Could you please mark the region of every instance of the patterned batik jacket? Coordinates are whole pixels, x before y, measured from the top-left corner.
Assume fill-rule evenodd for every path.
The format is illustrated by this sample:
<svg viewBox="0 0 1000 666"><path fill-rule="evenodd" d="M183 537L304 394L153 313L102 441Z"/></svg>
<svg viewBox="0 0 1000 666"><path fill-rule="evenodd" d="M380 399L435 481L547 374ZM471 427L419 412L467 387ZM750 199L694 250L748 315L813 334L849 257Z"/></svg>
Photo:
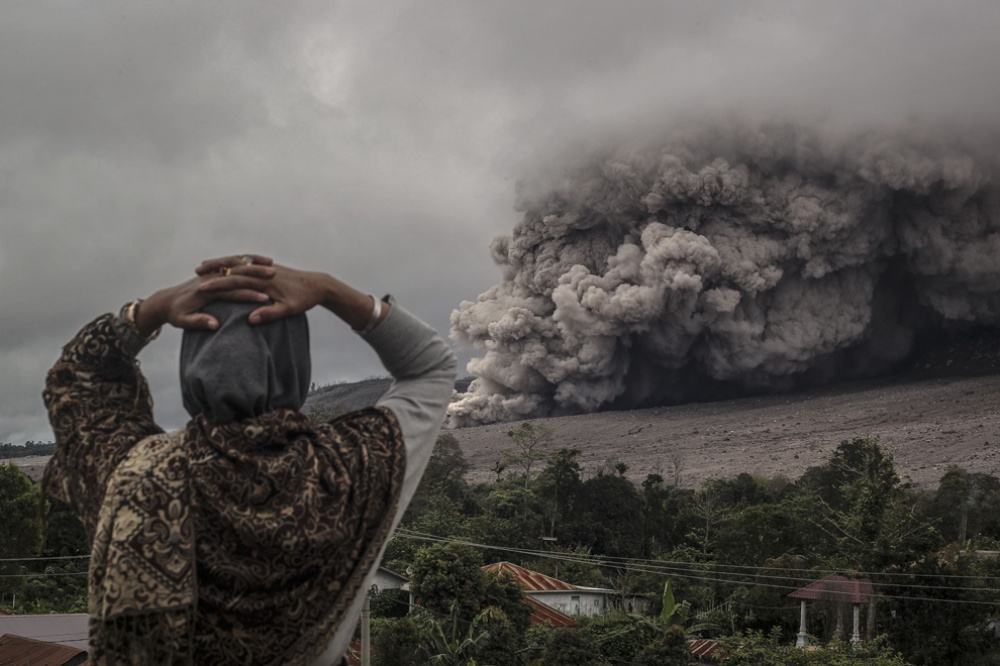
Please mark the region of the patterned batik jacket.
<svg viewBox="0 0 1000 666"><path fill-rule="evenodd" d="M151 394L115 317L108 314L85 326L64 349L61 357L49 373L44 394L58 446L42 481L47 494L73 505L80 514L92 543L88 596L92 664L307 664L321 652L360 589L389 534L405 470L405 449L397 420L389 409L373 408L354 412L330 424L316 426L300 412L284 409L236 423L212 425L197 417L179 432L165 433L153 422Z"/></svg>

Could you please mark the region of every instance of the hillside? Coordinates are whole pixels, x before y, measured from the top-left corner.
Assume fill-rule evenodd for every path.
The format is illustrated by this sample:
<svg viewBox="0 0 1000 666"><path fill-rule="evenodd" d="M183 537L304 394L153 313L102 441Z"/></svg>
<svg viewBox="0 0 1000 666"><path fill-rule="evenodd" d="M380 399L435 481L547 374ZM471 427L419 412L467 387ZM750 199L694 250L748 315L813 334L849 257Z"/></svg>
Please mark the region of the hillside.
<svg viewBox="0 0 1000 666"><path fill-rule="evenodd" d="M705 479L730 477L745 471L755 474L797 477L809 467L825 462L841 440L874 434L894 452L898 472L919 485L935 485L950 464L958 464L969 471L1000 475L1000 330L980 329L966 332L928 348L893 376L826 386L810 390L716 402L535 420L555 432L550 448L572 447L582 449L581 463L592 473L618 460L628 465L627 476L639 482L649 473L660 473L671 482L677 474L682 486L696 487ZM510 444L503 433L515 424L501 424L454 430L471 465L471 477L476 480L489 479L500 449Z"/></svg>
<svg viewBox="0 0 1000 666"><path fill-rule="evenodd" d="M834 385L805 391L714 402L534 420L555 432L548 449L571 447L582 450L581 462L589 474L620 461L628 465L627 476L637 481L656 471L672 482L676 474L682 486L695 487L708 477L729 477L744 471L765 475L782 474L794 478L810 466L824 462L842 439L873 434L894 451L898 471L917 484L934 486L949 464L957 464L971 471L1000 475L1000 331L990 330L971 332L930 349L894 376ZM508 423L452 430L469 460L471 480L489 480L501 449L510 444L503 433L518 423ZM343 404L351 410L373 404L391 384L389 378L375 378L323 387L308 396L306 407L316 404ZM33 477L39 478L46 458L14 459ZM468 388L469 377L455 382L458 392Z"/></svg>
<svg viewBox="0 0 1000 666"><path fill-rule="evenodd" d="M673 481L675 462L680 466L680 485L695 486L708 477L730 477L745 471L755 474L796 477L809 467L824 463L842 439L874 434L894 452L898 471L920 485L935 485L949 464L956 463L971 471L1000 475L1000 375L982 377L933 379L920 381L876 380L839 385L793 394L764 396L728 401L534 420L554 431L549 448L573 447L582 450L581 464L593 473L610 461L628 464L627 476L638 481L654 471ZM502 433L517 424L500 424L453 430L471 466L470 478L477 480L489 479L500 449L510 444Z"/></svg>

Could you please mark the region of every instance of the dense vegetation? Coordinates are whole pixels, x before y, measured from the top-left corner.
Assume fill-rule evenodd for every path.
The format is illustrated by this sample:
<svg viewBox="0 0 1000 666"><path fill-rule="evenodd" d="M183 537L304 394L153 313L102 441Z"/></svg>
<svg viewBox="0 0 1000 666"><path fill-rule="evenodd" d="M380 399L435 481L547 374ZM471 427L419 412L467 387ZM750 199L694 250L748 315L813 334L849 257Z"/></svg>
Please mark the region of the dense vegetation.
<svg viewBox="0 0 1000 666"><path fill-rule="evenodd" d="M57 501L45 502L46 512L43 521L40 499L40 487L34 483L13 463L0 463L0 546L0 607L9 613L86 612L86 580L89 546L82 523L72 509Z"/></svg>
<svg viewBox="0 0 1000 666"><path fill-rule="evenodd" d="M1000 644L987 629L1000 607L1000 561L988 554L1000 546L1000 479L951 467L935 490L914 489L899 478L890 453L869 437L842 442L825 465L812 468L797 480L740 476L706 481L699 490L680 488L656 473L637 484L627 479L628 466L611 459L594 475L583 475L575 449L548 450L549 431L529 423L507 432L511 447L499 452L494 482L472 486L465 482L466 465L456 440L446 433L439 440L427 474L386 555L386 566L401 571L411 570L417 598L423 584L418 564L429 550L464 547L484 563L506 560L577 585L607 587L622 595L642 594L654 601L652 618L621 614L583 622L577 629L556 631L534 628L508 644L507 659L476 663L552 664L555 652L577 655L572 663L617 664L643 663L642 651L666 643L667 627L653 627L664 582L671 581L675 597L690 605L687 621L673 626L690 636L717 637L729 653L724 664L986 664L1000 660ZM839 609L835 603L814 602L809 605L809 633L828 650L794 650L800 607L787 594L831 573L870 578L879 597L861 613L865 649L860 652L837 638L850 638L850 608L847 635L836 636ZM469 624L486 606L465 609L462 619ZM648 663L672 663L664 655Z"/></svg>
<svg viewBox="0 0 1000 666"><path fill-rule="evenodd" d="M375 664L547 665L687 664L686 637L711 637L721 642L724 665L767 664L970 665L1000 663L1000 644L990 626L1000 608L1000 561L990 551L1000 550L1000 478L950 467L935 490L914 489L898 477L891 455L875 439L861 438L841 443L826 464L809 469L799 480L740 476L706 481L698 490L678 487L655 473L636 485L627 476L628 466L611 459L598 473L583 475L574 449L550 450L548 430L528 423L508 432L510 447L499 452L493 482L473 485L466 482L467 465L456 440L448 433L440 436L424 479L386 553L385 566L409 574L420 607L408 615L407 598L389 590L373 598ZM610 588L620 599L639 594L651 600L650 614L611 613L564 630L530 626L530 610L511 581L483 573L482 565L504 559L577 585ZM85 554L82 529L65 507L49 506L45 546L40 546L36 488L12 466L0 466L0 511L24 520L2 522L0 558ZM83 610L86 560L1 562L8 577L0 579L0 602L10 608L11 594L18 593L17 612ZM808 629L818 650L794 649L800 606L787 594L831 573L870 578L878 595L861 611L863 646L844 643L842 608L831 602L811 602ZM668 580L677 611L662 614Z"/></svg>

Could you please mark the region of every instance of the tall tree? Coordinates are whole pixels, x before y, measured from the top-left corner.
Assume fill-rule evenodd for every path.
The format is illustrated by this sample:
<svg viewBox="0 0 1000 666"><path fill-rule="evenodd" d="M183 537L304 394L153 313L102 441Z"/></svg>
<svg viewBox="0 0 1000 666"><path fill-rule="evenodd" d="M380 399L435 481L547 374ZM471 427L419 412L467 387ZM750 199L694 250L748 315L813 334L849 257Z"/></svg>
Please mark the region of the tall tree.
<svg viewBox="0 0 1000 666"><path fill-rule="evenodd" d="M638 492L628 479L618 475L601 474L583 482L579 490L572 523L567 525L567 534L576 542L591 548L595 554L627 558L643 552L643 520Z"/></svg>
<svg viewBox="0 0 1000 666"><path fill-rule="evenodd" d="M828 506L820 522L837 541L836 561L841 567L869 571L879 571L904 565L917 559L938 541L937 534L929 524L918 519L914 511L915 500L903 485L895 469L892 455L881 447L877 438L855 438L841 443L831 459L830 466L842 471L845 481L838 490L840 497L833 506Z"/></svg>
<svg viewBox="0 0 1000 666"><path fill-rule="evenodd" d="M425 472L403 519L404 524L411 525L426 512L436 510L443 502L453 505L455 509L467 514L475 513L475 508L465 476L468 471L469 466L457 438L452 433L442 433L436 441ZM450 535L439 532L431 532L437 534Z"/></svg>
<svg viewBox="0 0 1000 666"><path fill-rule="evenodd" d="M502 449L502 463L506 468L515 467L523 470L523 485L525 492L523 509L525 521L527 519L529 491L529 486L531 479L531 471L535 464L546 458L547 454L543 447L551 440L554 434L551 429L544 426L536 425L529 421L522 423L519 427L505 431L505 435L510 439L513 446Z"/></svg>
<svg viewBox="0 0 1000 666"><path fill-rule="evenodd" d="M0 515L3 519L0 523L0 557L5 559L38 555L42 540L40 494L39 488L13 463L0 463Z"/></svg>
<svg viewBox="0 0 1000 666"><path fill-rule="evenodd" d="M1 561L38 556L42 540L40 494L39 488L14 463L0 463L0 547L0 574L4 574L0 581L0 594L4 595L15 592L22 587L24 579L17 577L25 572L26 561Z"/></svg>
<svg viewBox="0 0 1000 666"><path fill-rule="evenodd" d="M574 501L581 485L579 457L582 452L578 449L562 448L552 453L538 478L539 495L545 503L545 510L548 514L548 537L556 536L556 522L571 514Z"/></svg>

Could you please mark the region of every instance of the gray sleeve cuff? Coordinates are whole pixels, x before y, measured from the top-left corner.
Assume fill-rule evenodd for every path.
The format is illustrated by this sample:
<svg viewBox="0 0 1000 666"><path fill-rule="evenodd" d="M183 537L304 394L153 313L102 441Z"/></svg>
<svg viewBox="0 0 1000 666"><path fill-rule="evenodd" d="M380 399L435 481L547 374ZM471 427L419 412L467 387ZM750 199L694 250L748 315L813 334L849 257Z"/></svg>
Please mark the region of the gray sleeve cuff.
<svg viewBox="0 0 1000 666"><path fill-rule="evenodd" d="M438 345L446 347L433 329L421 320L397 304L390 302L392 307L385 319L372 331L361 336L373 347L389 374L398 379L416 377L434 368L435 362L440 361L439 354L428 354L429 348Z"/></svg>

